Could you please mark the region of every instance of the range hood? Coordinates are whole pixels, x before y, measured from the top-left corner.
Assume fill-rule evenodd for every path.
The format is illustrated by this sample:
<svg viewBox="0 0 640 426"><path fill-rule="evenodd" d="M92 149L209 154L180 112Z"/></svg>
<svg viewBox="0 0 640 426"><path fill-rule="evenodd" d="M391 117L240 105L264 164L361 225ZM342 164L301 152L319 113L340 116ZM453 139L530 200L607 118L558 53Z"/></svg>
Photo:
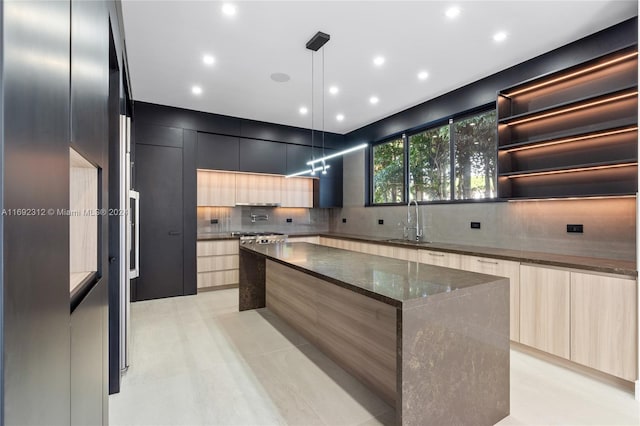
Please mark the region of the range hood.
<svg viewBox="0 0 640 426"><path fill-rule="evenodd" d="M242 202L244 203L236 202L235 205L238 206L246 206L265 207L280 207L281 203L250 203Z"/></svg>

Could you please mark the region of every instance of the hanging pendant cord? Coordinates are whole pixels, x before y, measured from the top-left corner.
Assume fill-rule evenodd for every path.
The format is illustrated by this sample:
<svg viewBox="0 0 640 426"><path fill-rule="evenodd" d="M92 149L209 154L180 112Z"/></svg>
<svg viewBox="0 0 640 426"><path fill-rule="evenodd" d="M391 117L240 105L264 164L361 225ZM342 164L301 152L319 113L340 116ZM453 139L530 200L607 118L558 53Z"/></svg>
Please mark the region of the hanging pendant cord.
<svg viewBox="0 0 640 426"><path fill-rule="evenodd" d="M314 53L312 50L311 55L311 112L311 155L312 161L315 160L314 153L314 109L315 111L314 104ZM313 164L312 167L313 170Z"/></svg>
<svg viewBox="0 0 640 426"><path fill-rule="evenodd" d="M325 152L324 148L325 144L324 138L325 140L325 99L324 101L325 95L325 62L324 47L322 50L322 156L325 157Z"/></svg>

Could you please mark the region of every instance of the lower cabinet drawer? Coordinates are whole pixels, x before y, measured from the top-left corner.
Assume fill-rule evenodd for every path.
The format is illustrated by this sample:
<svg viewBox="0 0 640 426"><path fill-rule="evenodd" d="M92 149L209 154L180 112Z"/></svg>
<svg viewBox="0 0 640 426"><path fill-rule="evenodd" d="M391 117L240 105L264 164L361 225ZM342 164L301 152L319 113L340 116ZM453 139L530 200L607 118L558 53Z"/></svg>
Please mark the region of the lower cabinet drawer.
<svg viewBox="0 0 640 426"><path fill-rule="evenodd" d="M203 272L219 271L239 268L239 255L222 255L220 256L202 256L197 258L197 269L198 273Z"/></svg>
<svg viewBox="0 0 640 426"><path fill-rule="evenodd" d="M212 240L208 241L197 241L197 256L227 255L232 254L238 254L239 246L238 240Z"/></svg>
<svg viewBox="0 0 640 426"><path fill-rule="evenodd" d="M418 262L432 265L460 269L460 255L453 253L435 251L423 250L419 250L418 258Z"/></svg>
<svg viewBox="0 0 640 426"><path fill-rule="evenodd" d="M232 270L220 271L208 272L204 272L198 273L197 282L197 287L199 288L214 287L218 286L234 284L238 284L239 280L239 271L237 268Z"/></svg>
<svg viewBox="0 0 640 426"><path fill-rule="evenodd" d="M320 237L316 236L311 236L307 237L289 237L287 238L287 242L292 242L290 243L297 242L304 242L316 244L320 244Z"/></svg>

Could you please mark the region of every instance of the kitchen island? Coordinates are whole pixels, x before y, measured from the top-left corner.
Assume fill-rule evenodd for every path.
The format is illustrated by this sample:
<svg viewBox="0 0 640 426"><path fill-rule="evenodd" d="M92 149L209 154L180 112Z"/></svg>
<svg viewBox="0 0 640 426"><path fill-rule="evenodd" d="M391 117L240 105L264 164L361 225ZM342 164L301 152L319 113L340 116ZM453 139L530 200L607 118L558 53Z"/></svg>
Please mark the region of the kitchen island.
<svg viewBox="0 0 640 426"><path fill-rule="evenodd" d="M459 424L492 425L509 414L509 281L505 278L434 266L306 243L273 244L240 248L240 310L266 307L278 315L336 362L396 408L397 424L426 425Z"/></svg>

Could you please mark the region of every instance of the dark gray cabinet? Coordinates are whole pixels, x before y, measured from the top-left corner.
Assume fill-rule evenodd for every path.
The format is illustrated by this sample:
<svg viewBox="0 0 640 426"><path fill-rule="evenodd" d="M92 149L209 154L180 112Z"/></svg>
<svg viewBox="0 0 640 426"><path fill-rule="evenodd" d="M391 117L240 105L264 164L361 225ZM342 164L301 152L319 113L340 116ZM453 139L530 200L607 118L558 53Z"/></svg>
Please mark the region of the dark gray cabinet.
<svg viewBox="0 0 640 426"><path fill-rule="evenodd" d="M137 144L146 144L182 148L183 144L183 129L146 123L147 122L136 121L134 129L134 138Z"/></svg>
<svg viewBox="0 0 640 426"><path fill-rule="evenodd" d="M337 157L326 162L332 166L328 170L326 175L319 174L319 179L314 182L314 207L319 208L343 207L343 162L342 157Z"/></svg>
<svg viewBox="0 0 640 426"><path fill-rule="evenodd" d="M197 146L196 167L200 169L223 170L238 171L240 158L239 153L239 138L236 137L199 132L197 134Z"/></svg>
<svg viewBox="0 0 640 426"><path fill-rule="evenodd" d="M286 144L260 140L256 140L240 138L239 154L240 158L239 165L240 170L246 172L282 174L286 174Z"/></svg>
<svg viewBox="0 0 640 426"><path fill-rule="evenodd" d="M296 173L310 167L305 163L311 159L311 146L287 144L286 147L286 174ZM315 147L313 152L316 159L322 157L322 152L321 148ZM327 154L330 151L326 150Z"/></svg>
<svg viewBox="0 0 640 426"><path fill-rule="evenodd" d="M183 187L183 153L181 148L151 145L136 144L137 170L137 189L140 193L140 275L135 284L135 301L183 295L183 211L182 207Z"/></svg>

